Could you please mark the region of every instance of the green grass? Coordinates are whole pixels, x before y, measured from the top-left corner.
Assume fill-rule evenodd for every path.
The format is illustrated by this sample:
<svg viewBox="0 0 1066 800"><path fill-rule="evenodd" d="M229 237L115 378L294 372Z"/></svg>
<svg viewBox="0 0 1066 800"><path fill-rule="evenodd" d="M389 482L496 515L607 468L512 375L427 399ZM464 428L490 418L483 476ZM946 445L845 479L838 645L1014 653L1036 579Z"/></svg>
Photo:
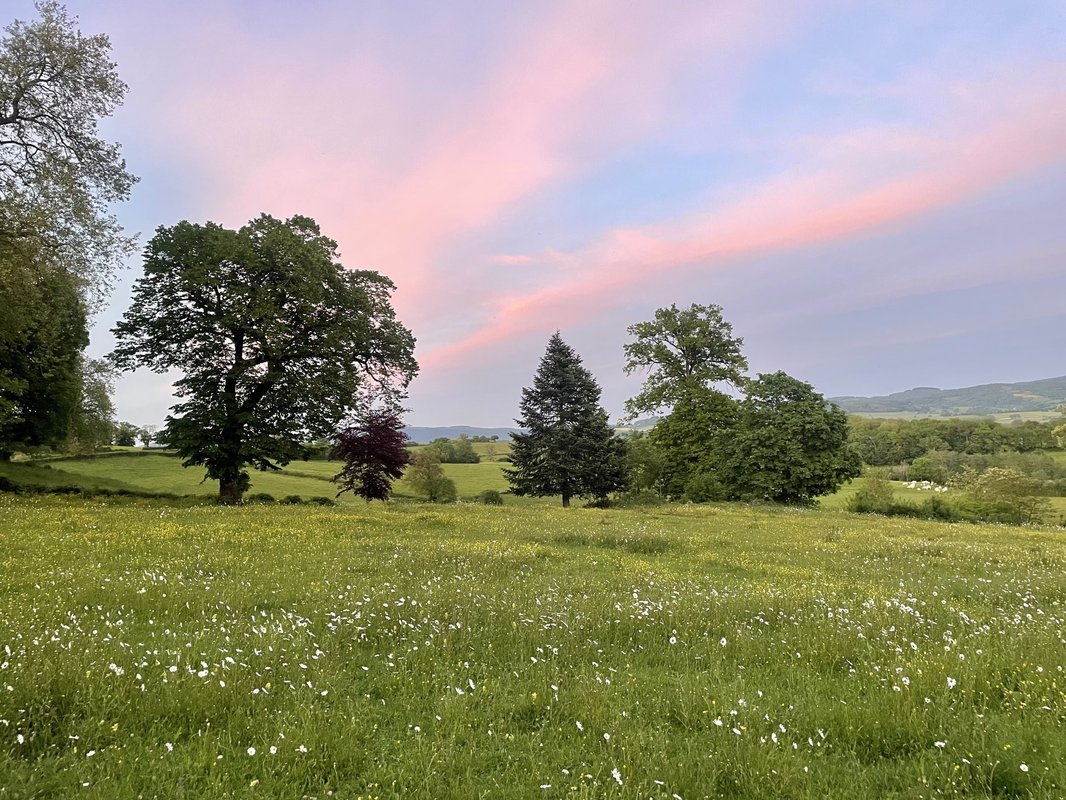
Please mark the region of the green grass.
<svg viewBox="0 0 1066 800"><path fill-rule="evenodd" d="M841 487L836 493L821 498L817 501L821 508L838 511L846 509L849 500L858 492L865 482L865 478L859 477ZM892 482L895 499L911 502L921 502L932 496L932 492L915 489L908 489L902 482Z"/></svg>
<svg viewBox="0 0 1066 800"><path fill-rule="evenodd" d="M767 798L1062 797L1066 783L1066 641L1066 540L1062 531L942 524L841 514L727 507L662 507L649 512L551 508L359 504L348 507L138 507L51 498L0 498L0 793L3 797L170 798L274 797L543 798Z"/></svg>

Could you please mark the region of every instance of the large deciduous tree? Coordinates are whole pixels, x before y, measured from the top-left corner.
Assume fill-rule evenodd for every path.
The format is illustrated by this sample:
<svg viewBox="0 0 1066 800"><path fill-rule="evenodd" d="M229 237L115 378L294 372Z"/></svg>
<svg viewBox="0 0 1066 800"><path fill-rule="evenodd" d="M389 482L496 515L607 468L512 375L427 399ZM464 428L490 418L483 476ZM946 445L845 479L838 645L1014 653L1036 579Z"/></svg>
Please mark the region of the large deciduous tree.
<svg viewBox="0 0 1066 800"><path fill-rule="evenodd" d="M673 305L656 310L653 321L632 324L626 331L635 339L624 346L626 375L635 371L648 373L639 394L625 403L631 416L640 413L654 413L664 408L670 408L695 391L705 391L722 383L738 384L742 381L747 362L741 351L743 340L732 335L732 325L723 319L721 306L693 304L682 310Z"/></svg>
<svg viewBox="0 0 1066 800"><path fill-rule="evenodd" d="M60 445L71 433L78 406L92 405L99 386L82 383L81 375L93 371L80 354L87 343L87 317L104 297L110 276L133 245L109 210L110 204L126 198L135 179L128 171L116 145L100 138L97 124L121 103L127 87L119 80L106 35L83 36L60 3L37 2L38 19L28 22L16 21L7 26L0 41L0 458L8 457L13 449Z"/></svg>
<svg viewBox="0 0 1066 800"><path fill-rule="evenodd" d="M741 402L739 420L730 438L724 469L732 496L742 499L761 499L790 504L810 504L816 497L834 492L845 482L861 473L861 461L848 444L848 425L846 413L829 403L808 384L779 371L761 376L746 385L746 398Z"/></svg>
<svg viewBox="0 0 1066 800"><path fill-rule="evenodd" d="M47 254L50 267L62 269L78 280L88 307L103 297L110 275L133 245L109 210L112 202L126 199L135 180L127 170L117 145L100 138L97 125L121 103L127 90L110 58L110 44L107 35L83 36L61 4L48 0L36 3L39 19L29 22L15 21L6 27L0 50L0 240L33 239Z"/></svg>
<svg viewBox="0 0 1066 800"><path fill-rule="evenodd" d="M608 494L625 488L627 480L625 443L615 435L599 402L601 390L574 350L564 342L558 332L551 337L531 386L522 390L521 417L516 421L526 432L513 434L511 457L513 468L504 471L514 494L538 496L562 495L562 506L569 507L572 497L605 498Z"/></svg>
<svg viewBox="0 0 1066 800"><path fill-rule="evenodd" d="M238 502L250 483L246 465L266 471L307 455L306 441L331 436L341 421L358 408L367 390L395 401L418 370L413 355L414 337L396 318L390 303L393 282L374 271L344 269L337 260L336 243L322 234L314 220L297 215L284 222L264 214L238 230L186 222L159 228L145 250L145 274L134 286L132 304L114 331L118 343L111 358L122 368L148 367L158 372L176 368L185 374L174 385L180 401L167 418L163 438L184 457L185 466L204 465L209 478L219 481L221 502Z"/></svg>
<svg viewBox="0 0 1066 800"><path fill-rule="evenodd" d="M656 310L653 320L632 325L626 330L635 339L624 346L626 374L641 372L647 375L640 393L625 403L629 414L669 412L650 433L651 442L661 451L662 461L657 488L665 496L696 501L720 499L727 493L721 475L722 443L727 440L738 413L736 400L720 389L721 384L742 385L747 362L741 351L743 339L733 336L732 326L723 318L721 306L692 304L688 309L680 309L675 305Z"/></svg>
<svg viewBox="0 0 1066 800"><path fill-rule="evenodd" d="M342 471L332 479L341 486L337 496L346 491L351 491L368 502L375 499L385 501L390 497L393 481L403 476L405 466L410 462L410 453L406 446L409 441L398 413L392 409L373 409L361 415L337 434L330 458L344 460Z"/></svg>

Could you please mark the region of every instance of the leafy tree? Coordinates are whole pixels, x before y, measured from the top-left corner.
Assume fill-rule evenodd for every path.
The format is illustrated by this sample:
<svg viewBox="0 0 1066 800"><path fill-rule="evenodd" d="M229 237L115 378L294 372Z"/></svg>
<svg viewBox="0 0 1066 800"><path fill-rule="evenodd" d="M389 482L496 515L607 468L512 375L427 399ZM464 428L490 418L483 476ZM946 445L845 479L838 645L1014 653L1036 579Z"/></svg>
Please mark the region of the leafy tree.
<svg viewBox="0 0 1066 800"><path fill-rule="evenodd" d="M959 502L963 514L981 520L1009 523L1030 523L1040 521L1050 510L1050 504L1047 498L1039 495L1040 483L1016 469L992 467L980 472L968 467L952 480L952 486L965 494Z"/></svg>
<svg viewBox="0 0 1066 800"><path fill-rule="evenodd" d="M99 138L98 121L110 115L123 99L127 88L118 77L115 64L110 60L110 44L106 35L83 36L61 4L48 0L36 4L39 19L29 22L15 21L7 27L0 47L0 241L29 240L48 255L49 268L60 269L78 281L88 307L101 298L113 270L130 251L133 240L124 236L116 218L108 212L110 203L127 198L135 179L128 171L117 146Z"/></svg>
<svg viewBox="0 0 1066 800"><path fill-rule="evenodd" d="M723 393L702 387L692 387L675 403L672 411L653 428L649 435L650 441L659 450L661 459L657 488L664 495L671 498L683 498L696 502L726 499L727 492L720 473L724 456L739 414L737 401Z"/></svg>
<svg viewBox="0 0 1066 800"><path fill-rule="evenodd" d="M39 295L26 298L34 316L19 332L15 339L0 343L0 459L7 460L16 448L57 447L67 439L82 394L83 366L82 351L88 342L84 307L70 278L63 272L46 271L37 277L36 285Z"/></svg>
<svg viewBox="0 0 1066 800"><path fill-rule="evenodd" d="M0 40L0 458L8 458L14 448L60 445L71 433L79 412L79 399L100 396L99 386L82 386L82 369L92 369L80 354L88 342L86 316L105 293L110 275L133 245L108 210L111 203L126 198L135 179L128 172L116 146L99 138L97 126L121 102L126 90L109 58L110 48L106 35L84 37L59 3L47 1L37 3L38 20L9 24Z"/></svg>
<svg viewBox="0 0 1066 800"><path fill-rule="evenodd" d="M404 481L416 492L426 496L429 501L443 503L454 502L458 496L454 482L445 475L440 465L439 454L432 448L423 448L414 452L410 457L410 463L404 474Z"/></svg>
<svg viewBox="0 0 1066 800"><path fill-rule="evenodd" d="M762 499L791 504L809 504L818 496L835 492L843 483L860 474L860 460L847 445L848 430L846 414L814 391L813 387L782 372L758 376L746 386L746 396L740 405L740 417L732 438L725 468L731 493L738 498Z"/></svg>
<svg viewBox="0 0 1066 800"><path fill-rule="evenodd" d="M73 452L92 453L112 442L115 432L114 410L111 398L113 388L114 370L112 365L103 360L87 359L84 363L81 384L81 396L70 427L68 446Z"/></svg>
<svg viewBox="0 0 1066 800"><path fill-rule="evenodd" d="M351 491L368 502L372 500L387 500L391 494L392 482L403 475L405 466L410 462L410 453L406 446L408 442L400 415L393 409L372 409L337 434L331 457L345 461L342 471L332 479L341 486L337 496L346 491Z"/></svg>
<svg viewBox="0 0 1066 800"><path fill-rule="evenodd" d="M395 402L417 371L411 333L397 321L389 301L393 283L375 271L345 270L337 260L336 244L308 217L296 216L284 222L264 214L238 230L186 222L159 228L145 250L145 275L135 284L132 304L114 331L118 343L111 357L122 368L148 367L158 372L179 368L185 375L174 384L180 401L167 418L163 438L183 456L185 466L205 465L208 477L219 481L221 502L237 503L250 484L246 465L266 471L308 454L308 441L333 434L340 421L356 410L367 392Z"/></svg>
<svg viewBox="0 0 1066 800"><path fill-rule="evenodd" d="M140 429L131 423L127 422L120 422L114 429L113 443L118 446L127 447L135 446L137 438L140 433Z"/></svg>
<svg viewBox="0 0 1066 800"><path fill-rule="evenodd" d="M533 386L522 390L521 418L515 421L528 432L513 434L511 458L513 469L504 470L514 494L538 496L561 495L563 507L569 507L571 497L605 498L608 494L626 487L625 443L614 434L605 411L599 405L601 390L574 350L565 343L557 331L551 338L534 378Z"/></svg>
<svg viewBox="0 0 1066 800"><path fill-rule="evenodd" d="M436 450L440 463L477 463L481 460L473 447L472 442L465 434L460 434L458 438L454 440L442 437L433 440L429 446Z"/></svg>
<svg viewBox="0 0 1066 800"><path fill-rule="evenodd" d="M648 372L642 391L625 404L632 417L642 412L653 413L665 407L671 407L696 390L705 390L723 382L735 384L742 382L747 362L741 351L743 340L732 335L732 326L723 319L721 306L692 304L688 309L681 310L674 305L656 310L653 321L632 324L626 331L636 339L624 346L626 375L637 371Z"/></svg>
<svg viewBox="0 0 1066 800"><path fill-rule="evenodd" d="M143 447L148 448L156 440L157 426L153 424L149 424L140 428L138 435Z"/></svg>

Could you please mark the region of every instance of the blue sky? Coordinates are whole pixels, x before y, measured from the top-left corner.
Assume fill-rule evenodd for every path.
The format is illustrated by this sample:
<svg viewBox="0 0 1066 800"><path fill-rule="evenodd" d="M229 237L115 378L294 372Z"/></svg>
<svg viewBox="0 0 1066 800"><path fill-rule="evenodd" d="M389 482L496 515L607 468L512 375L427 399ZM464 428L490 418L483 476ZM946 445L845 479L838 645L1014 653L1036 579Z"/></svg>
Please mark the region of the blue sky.
<svg viewBox="0 0 1066 800"><path fill-rule="evenodd" d="M396 281L395 306L416 335L422 372L410 389L411 424L509 425L551 333L559 329L603 385L605 408L617 415L640 381L621 374L625 328L668 304L717 303L745 341L753 373L784 369L828 395L885 393L918 385L955 386L1066 374L1066 49L1066 7L1060 2L753 2L311 3L71 1L85 33L107 32L130 92L124 107L104 126L142 180L117 214L144 242L156 227L187 219L237 226L261 213L311 215L336 239L346 266L378 269ZM138 373L121 379L116 396L119 417L140 424L163 421L172 377ZM93 330L92 353L103 354L141 266L134 258ZM15 0L13 16L32 17L32 5Z"/></svg>

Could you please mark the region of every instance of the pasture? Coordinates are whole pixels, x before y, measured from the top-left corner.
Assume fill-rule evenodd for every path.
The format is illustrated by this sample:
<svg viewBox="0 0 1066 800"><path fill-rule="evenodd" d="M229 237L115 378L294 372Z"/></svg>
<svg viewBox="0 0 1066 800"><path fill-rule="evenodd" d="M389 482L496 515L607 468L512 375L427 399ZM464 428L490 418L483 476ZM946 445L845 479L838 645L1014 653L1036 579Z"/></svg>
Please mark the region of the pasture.
<svg viewBox="0 0 1066 800"><path fill-rule="evenodd" d="M118 505L95 501L3 496L0 500L0 794L6 798L425 797L584 798L1061 797L1066 780L1066 541L1060 530L950 525L826 512L724 507L663 507L645 511L359 503L335 508Z"/></svg>

